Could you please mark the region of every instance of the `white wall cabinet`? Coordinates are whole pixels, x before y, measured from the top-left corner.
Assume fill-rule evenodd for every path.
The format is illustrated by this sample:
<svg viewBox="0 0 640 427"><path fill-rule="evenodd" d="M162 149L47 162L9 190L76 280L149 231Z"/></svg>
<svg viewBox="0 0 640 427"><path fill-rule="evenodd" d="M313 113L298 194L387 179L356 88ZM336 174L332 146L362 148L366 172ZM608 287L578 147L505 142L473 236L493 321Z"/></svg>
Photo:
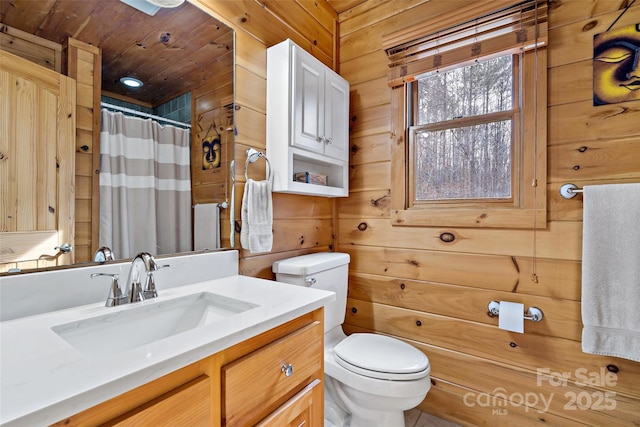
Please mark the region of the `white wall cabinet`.
<svg viewBox="0 0 640 427"><path fill-rule="evenodd" d="M267 50L267 154L273 167L274 191L289 193L333 197L348 196L348 170L349 148L348 122L349 106L349 85L347 81L289 39ZM302 172L325 175L328 183L324 185L295 181L295 174Z"/></svg>

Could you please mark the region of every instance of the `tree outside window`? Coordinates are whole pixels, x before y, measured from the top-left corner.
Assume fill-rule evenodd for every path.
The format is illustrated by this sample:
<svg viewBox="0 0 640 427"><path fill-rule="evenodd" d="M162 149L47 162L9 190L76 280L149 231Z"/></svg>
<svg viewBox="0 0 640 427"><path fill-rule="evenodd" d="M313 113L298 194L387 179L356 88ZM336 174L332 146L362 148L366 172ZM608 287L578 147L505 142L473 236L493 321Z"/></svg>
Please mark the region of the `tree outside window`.
<svg viewBox="0 0 640 427"><path fill-rule="evenodd" d="M517 58L510 54L441 72L431 72L416 79L412 93L414 97L413 126L408 130L411 148L412 182L413 205L427 201L466 200L504 201L512 199L512 167L514 163L514 144L519 138L513 135L514 121L518 119L514 83L514 60L517 66Z"/></svg>

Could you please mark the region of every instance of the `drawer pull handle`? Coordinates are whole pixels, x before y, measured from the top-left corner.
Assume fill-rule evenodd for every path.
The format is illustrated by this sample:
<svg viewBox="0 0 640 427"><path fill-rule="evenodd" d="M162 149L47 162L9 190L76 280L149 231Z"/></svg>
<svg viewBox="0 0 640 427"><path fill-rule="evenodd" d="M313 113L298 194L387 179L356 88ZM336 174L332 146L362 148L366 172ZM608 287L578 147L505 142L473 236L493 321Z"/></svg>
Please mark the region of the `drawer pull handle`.
<svg viewBox="0 0 640 427"><path fill-rule="evenodd" d="M291 364L283 364L281 368L281 370L285 375L287 377L291 376L293 373L293 365Z"/></svg>

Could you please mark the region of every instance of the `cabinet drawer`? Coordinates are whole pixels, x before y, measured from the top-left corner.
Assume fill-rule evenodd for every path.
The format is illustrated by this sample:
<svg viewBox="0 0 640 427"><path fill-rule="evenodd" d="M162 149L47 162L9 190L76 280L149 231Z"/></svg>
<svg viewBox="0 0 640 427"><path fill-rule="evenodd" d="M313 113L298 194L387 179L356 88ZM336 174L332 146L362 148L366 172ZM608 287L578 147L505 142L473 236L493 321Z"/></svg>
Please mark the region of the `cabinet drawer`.
<svg viewBox="0 0 640 427"><path fill-rule="evenodd" d="M320 380L316 379L296 395L259 423L255 427L322 427L324 420L321 402L324 398L322 384Z"/></svg>
<svg viewBox="0 0 640 427"><path fill-rule="evenodd" d="M243 426L253 425L297 393L320 375L322 371L323 345L323 331L321 322L314 322L298 330L223 367L222 376L224 391L223 412L224 426ZM286 370L290 364L291 368L288 377Z"/></svg>

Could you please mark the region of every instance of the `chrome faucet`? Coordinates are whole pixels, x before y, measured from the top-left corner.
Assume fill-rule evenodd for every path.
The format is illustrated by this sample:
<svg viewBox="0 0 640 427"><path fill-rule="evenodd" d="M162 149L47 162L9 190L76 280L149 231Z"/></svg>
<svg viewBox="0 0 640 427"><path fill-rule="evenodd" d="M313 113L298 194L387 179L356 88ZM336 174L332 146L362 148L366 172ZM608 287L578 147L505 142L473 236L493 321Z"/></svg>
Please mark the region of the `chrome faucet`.
<svg viewBox="0 0 640 427"><path fill-rule="evenodd" d="M105 262L114 260L114 258L113 253L109 247L105 246L101 247L95 252L94 257L94 261L97 262L103 263Z"/></svg>
<svg viewBox="0 0 640 427"><path fill-rule="evenodd" d="M160 268L168 267L169 265L158 266L153 256L146 252L140 252L133 258L126 284L126 290L128 293L130 303L157 297L157 290L155 285L155 281L153 273Z"/></svg>

